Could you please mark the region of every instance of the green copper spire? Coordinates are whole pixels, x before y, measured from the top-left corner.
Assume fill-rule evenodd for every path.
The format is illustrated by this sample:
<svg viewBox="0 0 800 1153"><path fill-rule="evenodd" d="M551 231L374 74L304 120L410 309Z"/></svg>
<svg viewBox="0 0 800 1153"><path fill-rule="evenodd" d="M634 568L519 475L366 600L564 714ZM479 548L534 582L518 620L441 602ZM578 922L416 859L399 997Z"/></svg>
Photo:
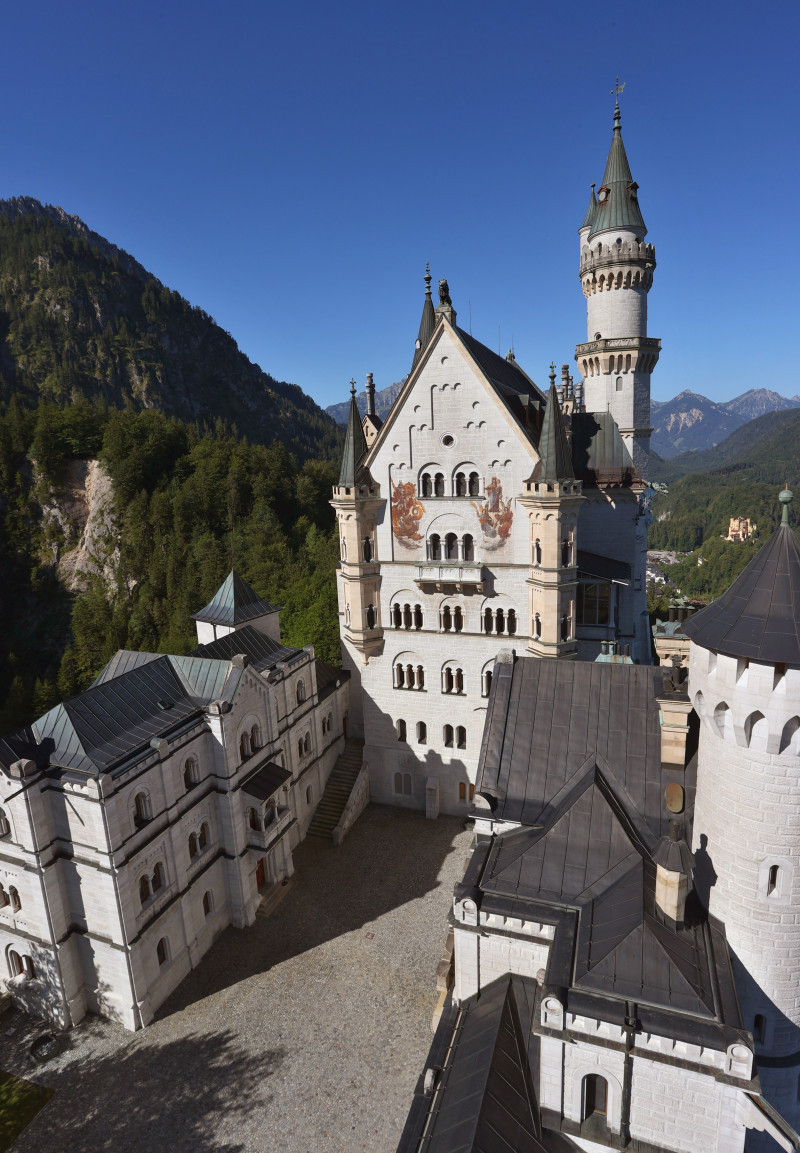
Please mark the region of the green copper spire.
<svg viewBox="0 0 800 1153"><path fill-rule="evenodd" d="M612 140L591 226L590 238L599 232L609 229L624 228L638 232L642 240L647 231L638 202L638 186L633 180L621 133L621 115L617 96L615 108Z"/></svg>
<svg viewBox="0 0 800 1153"><path fill-rule="evenodd" d="M782 505L782 514L781 525L789 526L789 505L793 498L793 493L788 489L788 481L784 489L780 492L778 498Z"/></svg>
<svg viewBox="0 0 800 1153"><path fill-rule="evenodd" d="M339 487L353 487L358 484L365 471L361 466L367 452L367 447L360 415L356 400L356 388L355 381L351 379L351 400L345 442L339 480Z"/></svg>
<svg viewBox="0 0 800 1153"><path fill-rule="evenodd" d="M584 218L579 230L580 231L587 227L591 228L596 210L597 206L597 202L595 192L595 183L592 183L589 204Z"/></svg>
<svg viewBox="0 0 800 1153"><path fill-rule="evenodd" d="M412 372L431 337L436 323L436 318L431 295L431 276L429 268L429 262L426 262L426 273L424 278L426 286L425 293L425 298L419 332L415 347L414 357L412 363Z"/></svg>
<svg viewBox="0 0 800 1153"><path fill-rule="evenodd" d="M574 471L563 418L555 385L555 374L552 373L547 405L545 411L539 444L539 463L533 475L534 480L550 483L574 478Z"/></svg>

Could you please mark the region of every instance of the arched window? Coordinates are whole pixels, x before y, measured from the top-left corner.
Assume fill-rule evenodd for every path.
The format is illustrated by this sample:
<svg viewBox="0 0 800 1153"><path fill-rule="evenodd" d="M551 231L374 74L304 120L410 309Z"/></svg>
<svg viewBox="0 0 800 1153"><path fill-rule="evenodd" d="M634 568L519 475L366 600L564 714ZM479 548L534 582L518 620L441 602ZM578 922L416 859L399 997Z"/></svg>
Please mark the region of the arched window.
<svg viewBox="0 0 800 1153"><path fill-rule="evenodd" d="M787 721L782 730L780 745L780 752L784 752L791 749L796 749L797 743L797 734L800 727L800 718L796 717L792 717Z"/></svg>
<svg viewBox="0 0 800 1153"><path fill-rule="evenodd" d="M346 541L343 536L341 539L341 559L347 562L347 554Z"/></svg>
<svg viewBox="0 0 800 1153"><path fill-rule="evenodd" d="M476 471L469 474L468 485L469 496L478 496L480 490L479 479L479 475Z"/></svg>
<svg viewBox="0 0 800 1153"><path fill-rule="evenodd" d="M149 796L143 792L138 792L134 799L134 822L137 827L141 827L147 823L152 817Z"/></svg>
<svg viewBox="0 0 800 1153"><path fill-rule="evenodd" d="M460 471L455 475L455 496L459 497L463 497L467 495L467 480L466 475Z"/></svg>
<svg viewBox="0 0 800 1153"><path fill-rule="evenodd" d="M443 732L445 747L452 748L453 746L453 726L445 724Z"/></svg>
<svg viewBox="0 0 800 1153"><path fill-rule="evenodd" d="M607 1113L608 1103L608 1086L606 1080L598 1074L590 1074L583 1078L583 1089L582 1096L583 1100L582 1119L586 1120L594 1116L604 1117Z"/></svg>
<svg viewBox="0 0 800 1153"><path fill-rule="evenodd" d="M301 678L297 683L296 690L296 700L298 705L306 701L306 691L304 682Z"/></svg>
<svg viewBox="0 0 800 1153"><path fill-rule="evenodd" d="M422 608L418 603L414 608L414 627L419 630L423 628L423 613Z"/></svg>
<svg viewBox="0 0 800 1153"><path fill-rule="evenodd" d="M542 635L542 624L540 614L536 613L533 619L533 635L535 639L540 639Z"/></svg>
<svg viewBox="0 0 800 1153"><path fill-rule="evenodd" d="M463 628L463 613L460 606L455 606L453 613L453 624L455 632L461 632Z"/></svg>
<svg viewBox="0 0 800 1153"><path fill-rule="evenodd" d="M464 685L463 672L461 668L457 668L455 671L454 682L454 688L456 693L461 694L464 692Z"/></svg>
<svg viewBox="0 0 800 1153"><path fill-rule="evenodd" d="M8 956L9 969L12 977L16 977L23 973L24 969L21 956L15 949L9 949Z"/></svg>
<svg viewBox="0 0 800 1153"><path fill-rule="evenodd" d="M4 810L0 807L0 838L5 837L10 835L10 824Z"/></svg>
<svg viewBox="0 0 800 1153"><path fill-rule="evenodd" d="M407 728L405 720L399 718L396 722L396 728L397 740L403 742L407 741Z"/></svg>
<svg viewBox="0 0 800 1153"><path fill-rule="evenodd" d="M255 808L249 807L246 811L246 817L249 828L258 831L261 829L260 819Z"/></svg>
<svg viewBox="0 0 800 1153"><path fill-rule="evenodd" d="M503 609L499 608L496 612L495 625L496 633L499 635L503 634L505 630L505 615Z"/></svg>
<svg viewBox="0 0 800 1153"><path fill-rule="evenodd" d="M245 761L250 755L250 743L249 732L244 732L240 738L240 760Z"/></svg>
<svg viewBox="0 0 800 1153"><path fill-rule="evenodd" d="M403 776L403 794L407 796L412 796L412 781L411 774L405 773Z"/></svg>
<svg viewBox="0 0 800 1153"><path fill-rule="evenodd" d="M351 623L351 612L349 603L345 603L345 624L349 627Z"/></svg>
<svg viewBox="0 0 800 1153"><path fill-rule="evenodd" d="M714 721L720 735L724 737L732 734L732 721L729 708L725 702L720 702L716 707L714 711Z"/></svg>
<svg viewBox="0 0 800 1153"><path fill-rule="evenodd" d="M151 887L154 894L162 889L165 883L165 875L163 866L160 862L156 864L152 877Z"/></svg>
<svg viewBox="0 0 800 1153"><path fill-rule="evenodd" d="M198 847L200 851L203 851L209 843L210 835L209 825L204 822L201 826L198 838Z"/></svg>
<svg viewBox="0 0 800 1153"><path fill-rule="evenodd" d="M451 561L455 561L459 559L458 554L458 539L455 533L448 533L445 538L445 559Z"/></svg>
<svg viewBox="0 0 800 1153"><path fill-rule="evenodd" d="M450 667L446 667L443 671L443 693L452 693L454 690L454 680L453 671Z"/></svg>
<svg viewBox="0 0 800 1153"><path fill-rule="evenodd" d="M156 952L159 966L165 965L169 959L169 944L167 938L163 937L158 942Z"/></svg>
<svg viewBox="0 0 800 1153"><path fill-rule="evenodd" d="M466 801L467 793L467 786L465 782L459 782L459 801Z"/></svg>
<svg viewBox="0 0 800 1153"><path fill-rule="evenodd" d="M251 749L254 751L258 750L261 746L261 736L258 724L254 724L251 729L250 736Z"/></svg>
<svg viewBox="0 0 800 1153"><path fill-rule="evenodd" d="M571 546L568 538L566 538L562 541L561 552L561 561L562 567L567 567L570 563Z"/></svg>
<svg viewBox="0 0 800 1153"><path fill-rule="evenodd" d="M371 539L368 536L362 539L362 554L364 562L369 563L371 562L373 555L373 551Z"/></svg>
<svg viewBox="0 0 800 1153"><path fill-rule="evenodd" d="M457 748L462 749L466 749L466 729L462 726L458 726L456 729L456 740Z"/></svg>
<svg viewBox="0 0 800 1153"><path fill-rule="evenodd" d="M309 754L311 746L310 737L310 733L306 733L304 740L304 753Z"/></svg>
<svg viewBox="0 0 800 1153"><path fill-rule="evenodd" d="M487 697L490 695L493 671L491 668L484 671L482 679L482 696Z"/></svg>
<svg viewBox="0 0 800 1153"><path fill-rule="evenodd" d="M443 497L445 493L444 475L440 472L435 474L434 483L434 495L438 497Z"/></svg>
<svg viewBox="0 0 800 1153"><path fill-rule="evenodd" d="M428 556L430 560L435 560L437 561L441 559L441 539L439 535L435 533L430 536L428 543Z"/></svg>
<svg viewBox="0 0 800 1153"><path fill-rule="evenodd" d="M203 908L204 916L208 917L213 910L214 904L212 891L205 891L203 898Z"/></svg>
<svg viewBox="0 0 800 1153"><path fill-rule="evenodd" d="M322 722L322 736L326 735L327 729L327 718L323 717Z"/></svg>
<svg viewBox="0 0 800 1153"><path fill-rule="evenodd" d="M753 1029L753 1033L754 1039L757 1044L763 1045L765 1041L766 1031L766 1018L761 1014L756 1014L754 1018Z"/></svg>
<svg viewBox="0 0 800 1153"><path fill-rule="evenodd" d="M416 670L417 676L417 688L420 690L424 689L424 671L423 666L419 665Z"/></svg>
<svg viewBox="0 0 800 1153"><path fill-rule="evenodd" d="M769 870L767 888L767 895L769 896L774 894L779 891L779 865L772 865Z"/></svg>
<svg viewBox="0 0 800 1153"><path fill-rule="evenodd" d="M402 795L402 775L399 771L394 774L394 793L398 795Z"/></svg>
<svg viewBox="0 0 800 1153"><path fill-rule="evenodd" d="M745 720L745 734L748 747L754 750L766 751L769 734L769 727L768 722L762 713L756 711Z"/></svg>
<svg viewBox="0 0 800 1153"><path fill-rule="evenodd" d="M405 629L410 629L412 626L412 612L410 604L405 604L403 607L403 621Z"/></svg>
<svg viewBox="0 0 800 1153"><path fill-rule="evenodd" d="M450 606L445 605L442 611L442 626L445 631L450 631L452 627L452 614Z"/></svg>
<svg viewBox="0 0 800 1153"><path fill-rule="evenodd" d="M183 776L186 790L189 791L199 780L199 769L197 761L195 757L188 757L185 763Z"/></svg>
<svg viewBox="0 0 800 1153"><path fill-rule="evenodd" d="M313 801L313 785L308 785L306 789L306 801L307 805L311 805Z"/></svg>
<svg viewBox="0 0 800 1153"><path fill-rule="evenodd" d="M0 883L0 907L4 907L9 904L9 900L4 888Z"/></svg>
<svg viewBox="0 0 800 1153"><path fill-rule="evenodd" d="M535 539L533 546L533 564L540 567L542 563L542 551L540 539Z"/></svg>
<svg viewBox="0 0 800 1153"><path fill-rule="evenodd" d="M405 671L402 664L397 664L395 667L395 688L405 688Z"/></svg>
<svg viewBox="0 0 800 1153"><path fill-rule="evenodd" d="M432 494L432 486L431 475L427 472L422 474L421 483L421 495L425 497L430 497Z"/></svg>
<svg viewBox="0 0 800 1153"><path fill-rule="evenodd" d="M515 635L517 626L515 610L513 609L508 609L507 618L506 622L507 626L507 631L509 635Z"/></svg>
<svg viewBox="0 0 800 1153"><path fill-rule="evenodd" d="M561 623L561 628L560 633L562 642L570 639L571 627L571 621L569 615L565 614L562 618Z"/></svg>
<svg viewBox="0 0 800 1153"><path fill-rule="evenodd" d="M21 910L21 901L17 890L14 886L10 886L8 895L9 897L9 901L12 912L17 912Z"/></svg>
<svg viewBox="0 0 800 1153"><path fill-rule="evenodd" d="M427 744L427 727L425 722L417 722L417 742L420 744Z"/></svg>
<svg viewBox="0 0 800 1153"><path fill-rule="evenodd" d="M303 742L302 737L298 742L298 755L301 759L303 755Z"/></svg>
<svg viewBox="0 0 800 1153"><path fill-rule="evenodd" d="M367 629L371 630L375 628L376 618L375 609L373 605L369 604L366 611L366 621Z"/></svg>
<svg viewBox="0 0 800 1153"><path fill-rule="evenodd" d="M406 666L406 682L407 688L412 689L416 688L416 680L414 667L410 664Z"/></svg>
<svg viewBox="0 0 800 1153"><path fill-rule="evenodd" d="M151 894L149 880L147 876L141 876L139 883L139 892L140 902L143 906L150 898Z"/></svg>
<svg viewBox="0 0 800 1153"><path fill-rule="evenodd" d="M484 611L484 632L491 635L493 623L493 616L491 608L487 607Z"/></svg>
<svg viewBox="0 0 800 1153"><path fill-rule="evenodd" d="M465 534L462 541L463 559L466 562L474 562L474 540L471 534Z"/></svg>
<svg viewBox="0 0 800 1153"><path fill-rule="evenodd" d="M189 854L191 860L198 856L198 848L197 837L195 833L191 833L189 839L188 846L189 844Z"/></svg>
<svg viewBox="0 0 800 1153"><path fill-rule="evenodd" d="M30 980L34 980L36 977L36 970L32 958L28 955L23 955L23 962L26 975Z"/></svg>
<svg viewBox="0 0 800 1153"><path fill-rule="evenodd" d="M392 622L394 627L398 629L402 627L402 612L399 604L395 603L392 608Z"/></svg>

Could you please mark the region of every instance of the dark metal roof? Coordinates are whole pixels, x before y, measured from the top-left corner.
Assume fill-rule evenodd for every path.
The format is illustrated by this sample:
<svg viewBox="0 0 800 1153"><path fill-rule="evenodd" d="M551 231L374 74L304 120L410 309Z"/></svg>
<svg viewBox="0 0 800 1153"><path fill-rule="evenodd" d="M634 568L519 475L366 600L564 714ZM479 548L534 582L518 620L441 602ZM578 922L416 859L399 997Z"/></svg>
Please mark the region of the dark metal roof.
<svg viewBox="0 0 800 1153"><path fill-rule="evenodd" d="M417 342L412 363L412 372L423 353L432 336L436 322L436 317L431 295L431 276L428 265L426 265L426 273L424 279L426 284L425 297Z"/></svg>
<svg viewBox="0 0 800 1153"><path fill-rule="evenodd" d="M551 483L574 478L574 471L562 413L555 385L554 379L551 383L539 440L539 460L533 471L531 480Z"/></svg>
<svg viewBox="0 0 800 1153"><path fill-rule="evenodd" d="M339 478L339 487L354 487L363 480L365 471L362 464L367 453L367 446L361 419L356 400L355 384L352 382L350 407Z"/></svg>
<svg viewBox="0 0 800 1153"><path fill-rule="evenodd" d="M728 655L768 663L800 664L800 544L794 530L787 524L782 524L721 597L683 622L683 631L695 644Z"/></svg>
<svg viewBox="0 0 800 1153"><path fill-rule="evenodd" d="M193 619L207 623L235 626L268 614L279 611L276 607L263 599L233 569L209 603L200 611L193 615Z"/></svg>
<svg viewBox="0 0 800 1153"><path fill-rule="evenodd" d="M301 656L304 651L284 646L264 635L251 625L247 625L212 642L198 646L194 655L201 658L221 658L229 661L235 656L241 654L247 657L249 664L259 671L275 667L278 663L293 660Z"/></svg>
<svg viewBox="0 0 800 1153"><path fill-rule="evenodd" d="M663 678L659 670L644 666L520 658L511 663L498 663L495 667L478 769L477 790L491 799L495 818L536 825L546 805L587 761L600 759L609 765L632 799L634 805L660 836L662 823L660 714L656 696Z"/></svg>
<svg viewBox="0 0 800 1153"><path fill-rule="evenodd" d="M571 425L572 431L571 447L574 475L586 483L603 483L630 484L639 478L631 457L623 441L615 420L610 412L594 413L573 413Z"/></svg>
<svg viewBox="0 0 800 1153"><path fill-rule="evenodd" d="M628 563L613 558L605 557L585 550L577 549L577 557L579 574L626 585L630 583L631 577L631 569Z"/></svg>
<svg viewBox="0 0 800 1153"><path fill-rule="evenodd" d="M595 185L592 183L589 203L584 218L580 226L579 231L587 227L591 227L593 221L597 203L595 192Z"/></svg>
<svg viewBox="0 0 800 1153"><path fill-rule="evenodd" d="M643 238L647 231L638 202L637 189L634 183L622 138L620 110L618 104L615 110L613 135L602 183L600 195L592 218L590 239L599 232L609 229L622 228L634 230ZM607 196L603 197L603 190L607 190Z"/></svg>
<svg viewBox="0 0 800 1153"><path fill-rule="evenodd" d="M545 395L514 359L505 358L494 352L463 329L456 327L456 332L488 382L513 416L522 426L534 446L538 445L541 416L546 404Z"/></svg>
<svg viewBox="0 0 800 1153"><path fill-rule="evenodd" d="M349 679L349 671L331 666L316 657L315 662L317 693L320 701L331 694L345 679Z"/></svg>
<svg viewBox="0 0 800 1153"><path fill-rule="evenodd" d="M291 780L292 775L290 771L272 762L267 762L259 767L243 784L242 788L244 792L262 802L267 800L275 794L287 781Z"/></svg>

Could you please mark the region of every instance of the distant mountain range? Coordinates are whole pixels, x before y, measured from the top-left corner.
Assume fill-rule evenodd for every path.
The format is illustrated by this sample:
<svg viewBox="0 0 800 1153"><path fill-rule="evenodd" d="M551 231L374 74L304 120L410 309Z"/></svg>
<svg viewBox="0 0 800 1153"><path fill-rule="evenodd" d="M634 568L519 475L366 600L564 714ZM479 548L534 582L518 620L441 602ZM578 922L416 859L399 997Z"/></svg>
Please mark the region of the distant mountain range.
<svg viewBox="0 0 800 1153"><path fill-rule="evenodd" d="M244 356L233 338L208 315L157 280L132 257L62 210L25 197L0 202L0 406L15 394L30 405L42 400L66 407L80 398L117 408L156 409L202 426L222 419L254 442L282 441L300 459L338 455L342 433L316 403L296 385L276 380Z"/></svg>
<svg viewBox="0 0 800 1153"><path fill-rule="evenodd" d="M376 415L384 419L400 392L407 377L402 380L394 383L381 390L376 390L375 397ZM348 400L327 407L325 411L338 425L347 425L350 404ZM365 415L367 408L367 397L365 391L357 394L356 399L361 415Z"/></svg>
<svg viewBox="0 0 800 1153"><path fill-rule="evenodd" d="M771 390L762 388L750 390L728 402L717 403L687 389L671 400L664 402L651 401L651 418L653 425L651 447L662 459L669 459L687 451L700 451L709 449L723 441L737 429L754 419L769 413L796 409L800 408L800 396L787 398Z"/></svg>

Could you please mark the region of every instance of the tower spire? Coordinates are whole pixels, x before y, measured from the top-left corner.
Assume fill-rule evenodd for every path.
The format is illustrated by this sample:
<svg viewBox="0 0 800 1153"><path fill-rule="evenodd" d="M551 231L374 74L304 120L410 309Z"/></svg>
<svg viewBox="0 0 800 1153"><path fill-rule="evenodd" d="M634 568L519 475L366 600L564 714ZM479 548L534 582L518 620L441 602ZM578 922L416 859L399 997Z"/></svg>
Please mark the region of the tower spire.
<svg viewBox="0 0 800 1153"><path fill-rule="evenodd" d="M553 483L558 481L575 479L571 455L553 373L544 416L539 444L540 461L534 474L535 479L542 482Z"/></svg>
<svg viewBox="0 0 800 1153"><path fill-rule="evenodd" d="M426 285L422 316L412 364L412 372L432 336L436 321L431 292L431 282L432 278L430 273L429 262L426 262L426 271L424 279Z"/></svg>
<svg viewBox="0 0 800 1153"><path fill-rule="evenodd" d="M351 401L339 480L339 487L353 487L358 483L363 471L362 464L367 452L367 446L356 398L356 386L353 378L351 382Z"/></svg>

